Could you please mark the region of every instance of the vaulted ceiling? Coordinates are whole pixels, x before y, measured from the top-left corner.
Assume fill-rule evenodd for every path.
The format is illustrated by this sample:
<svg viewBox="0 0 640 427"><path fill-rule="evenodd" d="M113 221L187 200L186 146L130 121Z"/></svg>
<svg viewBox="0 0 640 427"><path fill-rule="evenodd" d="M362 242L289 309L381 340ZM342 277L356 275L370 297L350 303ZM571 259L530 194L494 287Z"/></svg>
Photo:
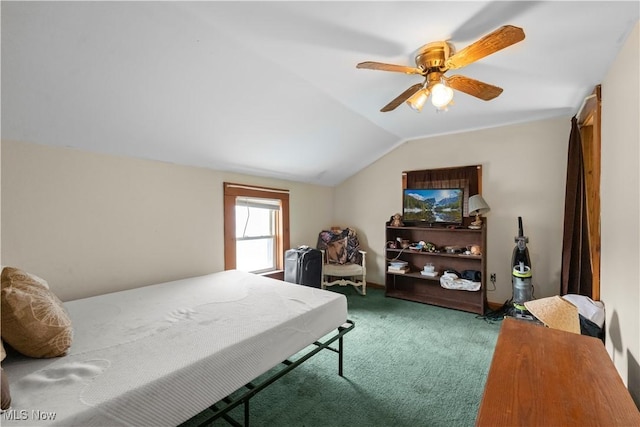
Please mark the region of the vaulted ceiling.
<svg viewBox="0 0 640 427"><path fill-rule="evenodd" d="M16 2L2 1L2 74L2 139L33 142L326 185L336 185L408 140L575 114L584 99L601 81L639 17L638 1L536 2L507 1L317 2L223 1L202 2ZM447 75L461 74L505 89L499 97L487 102L455 90L454 103L446 113L427 106L419 114L404 104L385 114L380 109L410 86L422 81L421 76L356 68L357 62L370 61L414 66L417 49L429 42L446 40L459 50L505 24L523 28L526 39Z"/></svg>

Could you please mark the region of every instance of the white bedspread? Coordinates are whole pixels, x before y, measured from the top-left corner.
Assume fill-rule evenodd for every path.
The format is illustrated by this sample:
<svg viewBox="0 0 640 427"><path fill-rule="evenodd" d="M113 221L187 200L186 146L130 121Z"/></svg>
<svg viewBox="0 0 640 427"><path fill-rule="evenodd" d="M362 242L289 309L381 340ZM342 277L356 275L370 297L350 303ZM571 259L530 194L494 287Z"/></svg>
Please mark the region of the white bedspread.
<svg viewBox="0 0 640 427"><path fill-rule="evenodd" d="M227 271L209 275L159 284L65 303L73 322L75 335L70 355L53 359L34 359L11 356L2 364L11 385L12 409L1 416L1 425L128 426L174 426L188 419L344 323L347 317L347 303L343 294L292 284L237 271Z"/></svg>

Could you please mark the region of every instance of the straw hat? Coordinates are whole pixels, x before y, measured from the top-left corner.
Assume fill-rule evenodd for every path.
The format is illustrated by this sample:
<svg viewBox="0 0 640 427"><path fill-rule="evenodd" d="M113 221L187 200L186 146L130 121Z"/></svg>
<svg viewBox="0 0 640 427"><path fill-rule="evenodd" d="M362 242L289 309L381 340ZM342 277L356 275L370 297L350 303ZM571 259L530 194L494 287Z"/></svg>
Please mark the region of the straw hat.
<svg viewBox="0 0 640 427"><path fill-rule="evenodd" d="M527 310L538 319L550 328L557 329L580 334L580 325L578 308L570 302L556 295L557 296L528 301L524 303Z"/></svg>

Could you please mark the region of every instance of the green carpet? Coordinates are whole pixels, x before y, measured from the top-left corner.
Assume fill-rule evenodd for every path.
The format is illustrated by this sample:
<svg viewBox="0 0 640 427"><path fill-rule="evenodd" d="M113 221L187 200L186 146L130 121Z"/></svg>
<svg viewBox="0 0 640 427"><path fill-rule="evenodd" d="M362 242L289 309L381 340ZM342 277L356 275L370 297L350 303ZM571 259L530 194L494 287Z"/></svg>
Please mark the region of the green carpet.
<svg viewBox="0 0 640 427"><path fill-rule="evenodd" d="M337 375L337 355L329 350L321 352L255 396L250 402L251 426L323 426L472 426L475 420L500 326L500 322L490 323L470 313L385 297L381 289L368 289L366 297L360 296L350 287L343 288L333 287L333 291L345 294L348 298L349 318L355 322L355 328L344 337L344 378ZM236 420L242 421L242 406L231 411ZM183 426L196 425L199 417L195 417ZM217 421L213 426L229 425L222 421Z"/></svg>

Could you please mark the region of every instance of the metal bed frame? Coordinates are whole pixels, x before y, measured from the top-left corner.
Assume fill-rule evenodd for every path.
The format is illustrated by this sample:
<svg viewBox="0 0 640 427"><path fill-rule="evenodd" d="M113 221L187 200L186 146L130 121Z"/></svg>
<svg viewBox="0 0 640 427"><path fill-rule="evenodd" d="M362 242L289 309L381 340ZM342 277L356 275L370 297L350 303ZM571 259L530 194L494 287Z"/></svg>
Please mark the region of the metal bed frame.
<svg viewBox="0 0 640 427"><path fill-rule="evenodd" d="M312 347L307 350L298 358L294 360L286 359L274 368L275 372L257 383L251 382L208 408L213 413L197 425L200 426L208 426L214 421L221 418L231 425L238 427L244 426L249 427L250 417L250 410L249 403L251 398L264 389L291 371L316 354L325 349L332 351L338 354L338 372L339 376L343 377L343 336L355 327L354 321L348 320L337 329L334 334L322 341L316 341L312 343ZM244 403L244 424L240 423L231 417L228 412ZM336 341L338 341L338 349L330 346Z"/></svg>

